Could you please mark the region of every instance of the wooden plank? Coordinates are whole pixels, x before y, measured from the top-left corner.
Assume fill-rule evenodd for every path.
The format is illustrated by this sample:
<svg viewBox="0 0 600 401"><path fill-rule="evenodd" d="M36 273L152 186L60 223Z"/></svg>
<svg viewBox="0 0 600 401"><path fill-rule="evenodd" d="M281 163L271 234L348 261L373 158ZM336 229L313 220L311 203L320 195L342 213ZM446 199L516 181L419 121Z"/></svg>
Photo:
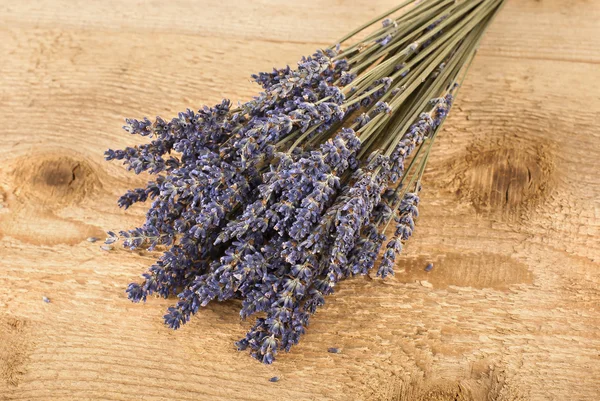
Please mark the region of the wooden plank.
<svg viewBox="0 0 600 401"><path fill-rule="evenodd" d="M329 45L366 20L398 4L398 0L381 0L374 2L369 0L339 1L305 0L301 5L283 0L256 0L249 2L226 0L217 2L206 0L147 1L136 3L124 0L110 0L102 2L59 0L48 2L38 0L19 4L6 5L0 16L0 21L12 26L39 27L119 32L125 40L127 33L160 34L179 34L181 46L188 35L212 39L212 43L219 44L232 39L243 39L248 52L266 45L262 42L282 44L300 54L303 45L309 45L305 54L317 46ZM549 1L535 0L512 1L502 14L488 36L494 39L484 49L498 53L505 57L534 58L595 62L600 62L600 39L596 33L600 15L600 3L588 0ZM257 68L257 64L252 64L247 72ZM237 63L244 63L241 56Z"/></svg>
<svg viewBox="0 0 600 401"><path fill-rule="evenodd" d="M394 4L395 0L342 2L234 2L82 2L62 0L1 5L0 110L0 319L0 400L69 399L297 400L544 399L590 400L600 397L600 203L600 129L596 123L600 115L600 3L587 1L510 1L489 32L435 149L426 175L419 226L392 280L360 278L346 281L313 320L303 342L271 366L262 366L231 345L252 323L238 321L236 302L211 305L183 329L173 333L161 325L161 316L173 300L154 300L143 306L128 302L123 288L153 261L153 255L120 250L105 252L85 238L104 235L102 230L136 225L145 212L140 206L123 213L114 206L118 194L145 181L102 159L103 149L128 145L135 141L118 130L123 116L165 115L228 97L245 100L257 90L248 78L249 73L292 62ZM328 346L341 348L341 354L326 353ZM429 261L435 263L432 272L423 271ZM282 378L277 384L267 381L272 375Z"/></svg>

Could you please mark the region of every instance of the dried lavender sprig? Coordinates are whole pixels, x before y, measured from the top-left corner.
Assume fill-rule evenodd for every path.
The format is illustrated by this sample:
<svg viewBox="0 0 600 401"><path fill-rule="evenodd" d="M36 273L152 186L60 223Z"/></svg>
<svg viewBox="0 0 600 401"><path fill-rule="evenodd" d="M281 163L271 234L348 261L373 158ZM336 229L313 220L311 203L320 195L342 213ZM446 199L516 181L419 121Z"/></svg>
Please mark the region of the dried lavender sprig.
<svg viewBox="0 0 600 401"><path fill-rule="evenodd" d="M394 275L394 267L397 255L401 253L403 245L412 235L414 228L414 221L418 216L418 211L419 197L417 193L407 192L404 196L398 209L399 216L396 219L397 223L396 230L393 237L387 244L377 275L384 278L391 274Z"/></svg>
<svg viewBox="0 0 600 401"><path fill-rule="evenodd" d="M436 116L435 120L428 116L425 121L432 131L429 145L419 167L417 174L415 188L414 192L405 192L400 201L399 206L393 206L398 208L398 214L394 213L379 219L390 221L392 215L397 223L394 235L386 246L386 251L383 256L377 275L383 278L390 274L394 274L393 267L397 255L401 253L403 244L411 237L414 229L414 220L418 215L418 208L419 198L418 193L421 189L421 179L428 161L430 151L436 135L442 127L449 110L461 84L456 83L451 86L451 92L446 95L440 104L439 102L434 109ZM479 40L477 40L471 53L468 54L468 59L467 66L463 75L463 80L470 67ZM394 194L395 195L401 187L400 184ZM399 160L398 163L403 165L403 160Z"/></svg>

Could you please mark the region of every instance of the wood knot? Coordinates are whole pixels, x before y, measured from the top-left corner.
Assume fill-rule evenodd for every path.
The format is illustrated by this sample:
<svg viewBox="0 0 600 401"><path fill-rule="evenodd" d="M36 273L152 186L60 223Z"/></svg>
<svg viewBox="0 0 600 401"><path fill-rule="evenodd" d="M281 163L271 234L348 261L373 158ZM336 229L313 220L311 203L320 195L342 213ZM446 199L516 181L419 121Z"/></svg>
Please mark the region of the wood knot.
<svg viewBox="0 0 600 401"><path fill-rule="evenodd" d="M75 157L48 153L40 155L24 157L16 160L8 181L10 190L7 197L6 207L0 210L0 235L8 236L27 243L38 245L74 244L84 241L86 237L102 235L102 230L87 223L79 217L65 216L62 212L67 209L73 213L80 205L85 207L84 200L89 199L93 194L97 195L102 186L97 173L88 161Z"/></svg>
<svg viewBox="0 0 600 401"><path fill-rule="evenodd" d="M537 204L545 198L551 183L550 181L553 170L553 163L548 151L544 146L539 145L531 149L524 147L504 146L496 144L488 147L473 146L468 149L463 161L455 164L455 176L454 180L457 196L470 202L478 212L501 212L508 215L519 216L533 204Z"/></svg>
<svg viewBox="0 0 600 401"><path fill-rule="evenodd" d="M34 159L28 158L20 161L15 170L15 182L18 186L15 195L24 203L34 202L39 206L43 205L51 208L55 205L62 206L69 204L78 203L100 186L99 180L94 170L88 162L70 156L58 155L44 155Z"/></svg>

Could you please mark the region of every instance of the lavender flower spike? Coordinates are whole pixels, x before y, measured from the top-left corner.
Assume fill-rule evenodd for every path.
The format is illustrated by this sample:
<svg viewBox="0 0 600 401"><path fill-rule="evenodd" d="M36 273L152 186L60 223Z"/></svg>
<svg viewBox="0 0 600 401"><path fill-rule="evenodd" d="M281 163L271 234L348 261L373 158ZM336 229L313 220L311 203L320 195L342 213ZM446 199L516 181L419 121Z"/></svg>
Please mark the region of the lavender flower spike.
<svg viewBox="0 0 600 401"><path fill-rule="evenodd" d="M398 215L395 219L397 223L395 232L393 238L387 243L385 252L382 259L377 275L383 278L394 274L394 267L396 256L401 253L403 245L412 235L414 228L414 221L418 216L418 210L419 198L418 193L408 193L405 194L398 208Z"/></svg>

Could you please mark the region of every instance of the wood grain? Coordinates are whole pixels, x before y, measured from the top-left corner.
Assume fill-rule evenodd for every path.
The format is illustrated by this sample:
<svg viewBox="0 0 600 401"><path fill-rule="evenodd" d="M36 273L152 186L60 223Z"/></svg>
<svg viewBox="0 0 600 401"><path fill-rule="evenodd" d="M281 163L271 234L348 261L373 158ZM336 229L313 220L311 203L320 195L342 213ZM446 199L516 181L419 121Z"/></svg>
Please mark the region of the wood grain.
<svg viewBox="0 0 600 401"><path fill-rule="evenodd" d="M114 203L120 193L145 181L102 159L104 148L130 145L134 139L119 130L123 117L168 116L186 108L214 103L223 97L246 100L256 91L248 74L290 63L393 5L396 1L234 1L55 1L2 2L0 11L0 400L134 400L600 400L600 127L600 3L594 0L510 0L488 33L432 157L426 176L419 225L394 278L384 281L366 277L346 281L314 319L302 343L271 366L261 365L231 345L251 324L238 321L236 302L210 305L183 329L173 333L161 325L161 316L173 300L152 300L143 306L129 303L123 289L153 261L153 255L120 250L105 252L85 238L141 222L143 207L121 212ZM340 347L341 354L328 354L327 347ZM431 273L423 270L429 262L435 263Z"/></svg>

